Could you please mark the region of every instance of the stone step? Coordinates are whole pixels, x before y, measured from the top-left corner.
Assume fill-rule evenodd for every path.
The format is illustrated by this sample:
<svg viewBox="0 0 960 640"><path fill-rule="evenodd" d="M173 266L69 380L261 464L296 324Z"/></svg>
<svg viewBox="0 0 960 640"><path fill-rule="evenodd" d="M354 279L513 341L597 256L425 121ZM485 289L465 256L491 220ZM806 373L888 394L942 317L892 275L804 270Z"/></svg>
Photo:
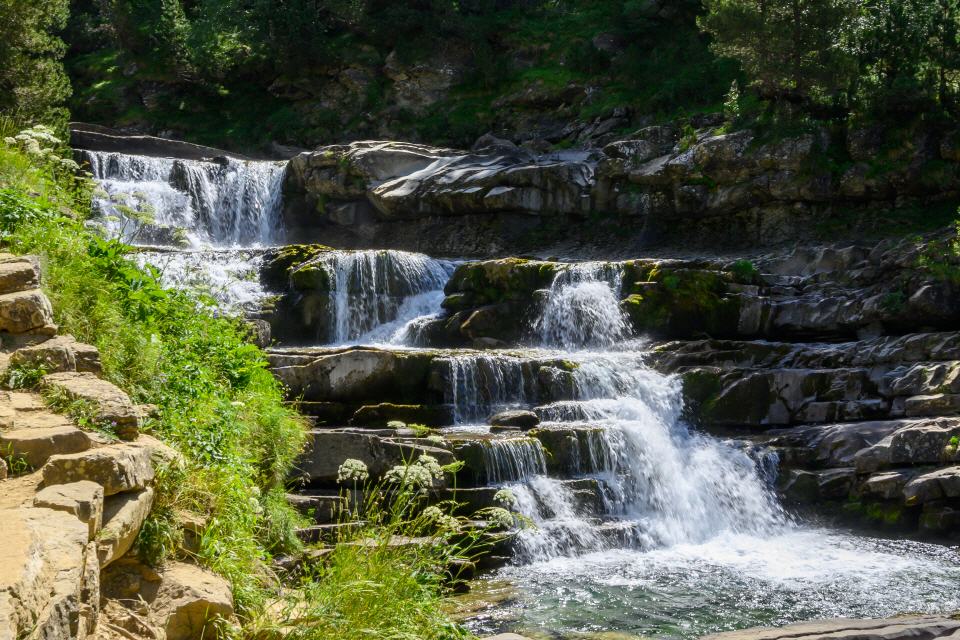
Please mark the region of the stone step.
<svg viewBox="0 0 960 640"><path fill-rule="evenodd" d="M35 429L45 429L75 425L65 416L45 410L33 411L24 411L6 412L0 408L0 429L20 430Z"/></svg>
<svg viewBox="0 0 960 640"><path fill-rule="evenodd" d="M0 254L0 294L6 294L38 288L40 281L40 274L38 266L35 260L28 257L16 257L9 254Z"/></svg>
<svg viewBox="0 0 960 640"><path fill-rule="evenodd" d="M99 378L91 372L62 372L43 376L42 385L48 393L65 397L69 401L81 401L90 403L94 412L94 418L97 422L113 426L121 438L128 440L135 439L138 431L138 425L142 417L140 409L132 402L127 394L114 384Z"/></svg>
<svg viewBox="0 0 960 640"><path fill-rule="evenodd" d="M141 437L138 441L99 447L80 453L51 456L42 469L43 487L88 480L98 483L103 487L105 496L111 496L119 493L144 489L154 480L155 473L151 458L159 452L152 439Z"/></svg>
<svg viewBox="0 0 960 640"><path fill-rule="evenodd" d="M79 371L99 374L101 370L99 351L94 347L77 341L71 336L64 334L36 344L23 347L14 352L9 359L10 366L16 367L20 366L37 367L42 366L47 373Z"/></svg>
<svg viewBox="0 0 960 640"><path fill-rule="evenodd" d="M34 469L42 467L50 457L59 454L74 454L86 451L91 447L91 438L77 427L70 425L31 428L18 428L0 431L0 456L21 460Z"/></svg>
<svg viewBox="0 0 960 640"><path fill-rule="evenodd" d="M306 493L302 494L290 494L286 495L287 502L301 513L312 517L315 524L332 524L337 522L341 513L346 506L346 499L339 495L316 495Z"/></svg>
<svg viewBox="0 0 960 640"><path fill-rule="evenodd" d="M49 300L38 288L0 295L0 332L19 334L37 330L52 324L52 310Z"/></svg>

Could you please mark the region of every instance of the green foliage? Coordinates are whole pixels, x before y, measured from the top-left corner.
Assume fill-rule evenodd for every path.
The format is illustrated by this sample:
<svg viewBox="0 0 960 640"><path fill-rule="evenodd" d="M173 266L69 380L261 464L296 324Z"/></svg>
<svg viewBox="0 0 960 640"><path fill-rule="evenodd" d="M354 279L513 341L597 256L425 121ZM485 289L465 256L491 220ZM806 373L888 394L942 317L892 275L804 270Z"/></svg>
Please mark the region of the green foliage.
<svg viewBox="0 0 960 640"><path fill-rule="evenodd" d="M923 243L917 261L917 266L930 274L936 279L960 285L960 220L955 220L954 225L954 233L948 237Z"/></svg>
<svg viewBox="0 0 960 640"><path fill-rule="evenodd" d="M70 93L70 84L61 62L67 47L55 34L66 26L69 10L69 0L4 0L0 5L0 113L14 118L25 125L41 122L56 123L59 127L66 123L66 111L63 106Z"/></svg>
<svg viewBox="0 0 960 640"><path fill-rule="evenodd" d="M737 281L742 283L751 284L755 282L759 275L759 271L751 261L746 259L742 259L734 262L730 269Z"/></svg>
<svg viewBox="0 0 960 640"><path fill-rule="evenodd" d="M704 0L707 13L698 20L701 27L715 38L711 48L720 56L738 60L753 90L774 110L795 117L802 113L819 118L843 119L853 114L885 117L920 111L937 114L938 109L955 114L960 90L960 1L950 0Z"/></svg>
<svg viewBox="0 0 960 640"><path fill-rule="evenodd" d="M48 373L42 364L38 365L24 365L14 366L7 369L5 382L6 386L12 389L31 389L37 386L42 378Z"/></svg>

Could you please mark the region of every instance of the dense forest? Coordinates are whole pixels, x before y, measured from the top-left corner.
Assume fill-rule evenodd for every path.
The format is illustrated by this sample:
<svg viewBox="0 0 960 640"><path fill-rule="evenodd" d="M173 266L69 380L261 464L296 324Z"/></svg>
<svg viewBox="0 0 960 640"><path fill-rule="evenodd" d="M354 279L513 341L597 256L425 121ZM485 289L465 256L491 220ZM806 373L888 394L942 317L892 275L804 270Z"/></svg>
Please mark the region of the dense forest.
<svg viewBox="0 0 960 640"><path fill-rule="evenodd" d="M247 148L264 147L271 141L302 146L358 138L401 138L465 146L487 131L563 146L578 142L563 125L612 117L624 132L637 125L724 111L729 120L801 124L815 120L835 125L864 120L902 121L903 117L954 118L960 89L960 4L954 0L714 0L585 2L577 0L495 0L391 2L372 0L93 0L12 1L4 4L2 45L4 108L28 123L49 117L68 105L75 119L118 126L124 129L177 135L208 143Z"/></svg>

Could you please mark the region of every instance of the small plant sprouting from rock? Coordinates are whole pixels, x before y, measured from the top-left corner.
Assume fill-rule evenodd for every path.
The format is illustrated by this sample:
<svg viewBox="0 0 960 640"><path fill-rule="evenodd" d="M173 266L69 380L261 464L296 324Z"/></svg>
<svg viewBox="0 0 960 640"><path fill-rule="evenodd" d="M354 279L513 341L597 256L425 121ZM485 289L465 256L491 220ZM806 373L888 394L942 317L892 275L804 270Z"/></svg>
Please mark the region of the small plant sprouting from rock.
<svg viewBox="0 0 960 640"><path fill-rule="evenodd" d="M952 459L956 458L957 454L960 449L960 437L954 436L950 438L948 443L944 449L944 456L948 459Z"/></svg>
<svg viewBox="0 0 960 640"><path fill-rule="evenodd" d="M729 269L737 281L742 283L749 284L755 283L759 275L758 270L751 260L744 259L735 261Z"/></svg>
<svg viewBox="0 0 960 640"><path fill-rule="evenodd" d="M919 268L931 274L937 280L954 283L960 283L960 218L954 222L954 232L945 238L929 242L922 246L917 262Z"/></svg>

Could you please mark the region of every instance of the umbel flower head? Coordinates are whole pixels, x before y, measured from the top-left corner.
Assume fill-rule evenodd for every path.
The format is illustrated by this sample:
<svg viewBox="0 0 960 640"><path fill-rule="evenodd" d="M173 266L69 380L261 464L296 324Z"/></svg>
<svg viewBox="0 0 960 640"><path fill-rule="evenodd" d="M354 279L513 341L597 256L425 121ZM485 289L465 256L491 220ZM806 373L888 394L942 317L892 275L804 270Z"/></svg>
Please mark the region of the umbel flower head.
<svg viewBox="0 0 960 640"><path fill-rule="evenodd" d="M434 483L434 474L427 468L418 463L410 465L399 465L394 467L387 472L384 477L385 482L416 490L426 490L432 487Z"/></svg>
<svg viewBox="0 0 960 640"><path fill-rule="evenodd" d="M365 482L369 477L369 472L366 464L360 460L354 459L347 459L342 463L338 469L337 483L350 482Z"/></svg>

